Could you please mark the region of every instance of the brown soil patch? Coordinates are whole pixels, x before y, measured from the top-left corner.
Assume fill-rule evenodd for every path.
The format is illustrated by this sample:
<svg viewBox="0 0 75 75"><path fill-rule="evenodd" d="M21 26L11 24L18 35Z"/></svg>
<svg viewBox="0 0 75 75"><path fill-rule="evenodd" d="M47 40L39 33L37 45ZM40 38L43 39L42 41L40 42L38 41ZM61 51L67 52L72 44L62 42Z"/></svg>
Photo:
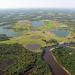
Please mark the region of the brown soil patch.
<svg viewBox="0 0 75 75"><path fill-rule="evenodd" d="M5 60L0 62L0 71L5 71L10 65L14 64L14 61L10 59L9 60Z"/></svg>
<svg viewBox="0 0 75 75"><path fill-rule="evenodd" d="M35 50L40 48L42 46L39 44L30 44L26 45L26 48L30 50Z"/></svg>

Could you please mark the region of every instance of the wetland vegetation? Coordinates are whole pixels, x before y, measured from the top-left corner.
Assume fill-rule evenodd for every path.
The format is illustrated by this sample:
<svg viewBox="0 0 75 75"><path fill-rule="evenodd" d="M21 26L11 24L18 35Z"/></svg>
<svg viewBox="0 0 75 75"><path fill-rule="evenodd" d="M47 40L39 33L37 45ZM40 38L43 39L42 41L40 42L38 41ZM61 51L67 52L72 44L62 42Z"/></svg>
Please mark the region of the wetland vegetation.
<svg viewBox="0 0 75 75"><path fill-rule="evenodd" d="M66 9L67 10L63 9L62 10L58 9L23 9L12 9L12 12L9 8L9 10L0 10L0 75L52 75L52 69L47 64L44 60L43 57L44 50L43 48L47 46L53 46L54 48L52 51L53 54L56 58L59 64L61 64L73 75L75 75L75 44L72 48L71 46L65 47L58 47L59 44L68 43L75 43L75 24L74 26L75 20L75 11ZM54 47L55 46L57 46L57 48ZM39 12L41 11L42 13Z"/></svg>

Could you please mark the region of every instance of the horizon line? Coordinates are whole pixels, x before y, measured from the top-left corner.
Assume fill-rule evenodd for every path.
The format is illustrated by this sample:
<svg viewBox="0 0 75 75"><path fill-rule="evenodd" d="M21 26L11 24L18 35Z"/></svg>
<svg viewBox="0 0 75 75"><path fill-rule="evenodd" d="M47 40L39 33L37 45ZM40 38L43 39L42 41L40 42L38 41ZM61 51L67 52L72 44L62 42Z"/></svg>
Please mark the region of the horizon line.
<svg viewBox="0 0 75 75"><path fill-rule="evenodd" d="M42 8L39 7L37 8L0 8L1 9L75 9L75 8L53 8L55 7L51 8L53 7L48 7L44 8L46 7L40 7Z"/></svg>

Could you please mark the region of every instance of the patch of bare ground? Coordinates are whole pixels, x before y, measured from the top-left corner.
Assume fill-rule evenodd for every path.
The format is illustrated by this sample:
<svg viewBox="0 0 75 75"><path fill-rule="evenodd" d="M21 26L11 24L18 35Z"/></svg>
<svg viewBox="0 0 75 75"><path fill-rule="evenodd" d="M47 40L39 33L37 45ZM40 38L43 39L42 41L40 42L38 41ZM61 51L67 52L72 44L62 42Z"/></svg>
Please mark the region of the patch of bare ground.
<svg viewBox="0 0 75 75"><path fill-rule="evenodd" d="M8 69L10 65L11 66L13 63L14 65L14 61L10 59L2 61L0 61L0 75L2 75L2 73Z"/></svg>
<svg viewBox="0 0 75 75"><path fill-rule="evenodd" d="M36 50L42 47L41 46L40 44L27 44L26 47L27 49L32 50Z"/></svg>

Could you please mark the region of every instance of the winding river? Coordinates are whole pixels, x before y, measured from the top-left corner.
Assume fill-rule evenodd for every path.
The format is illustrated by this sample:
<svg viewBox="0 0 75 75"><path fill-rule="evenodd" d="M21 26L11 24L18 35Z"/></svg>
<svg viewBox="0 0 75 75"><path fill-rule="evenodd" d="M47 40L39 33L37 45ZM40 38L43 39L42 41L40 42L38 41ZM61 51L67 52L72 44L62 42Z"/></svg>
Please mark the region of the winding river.
<svg viewBox="0 0 75 75"><path fill-rule="evenodd" d="M52 51L51 53L52 48L58 47L56 46L50 46L52 47L49 46L44 48L45 52L43 56L43 58L47 64L51 67L52 71L53 74L51 75L71 75L62 65L58 64L58 63L55 57L52 53ZM58 46L64 46L65 47L70 46L74 46L75 48L75 42L74 44L70 43L65 43L63 44L59 44Z"/></svg>

